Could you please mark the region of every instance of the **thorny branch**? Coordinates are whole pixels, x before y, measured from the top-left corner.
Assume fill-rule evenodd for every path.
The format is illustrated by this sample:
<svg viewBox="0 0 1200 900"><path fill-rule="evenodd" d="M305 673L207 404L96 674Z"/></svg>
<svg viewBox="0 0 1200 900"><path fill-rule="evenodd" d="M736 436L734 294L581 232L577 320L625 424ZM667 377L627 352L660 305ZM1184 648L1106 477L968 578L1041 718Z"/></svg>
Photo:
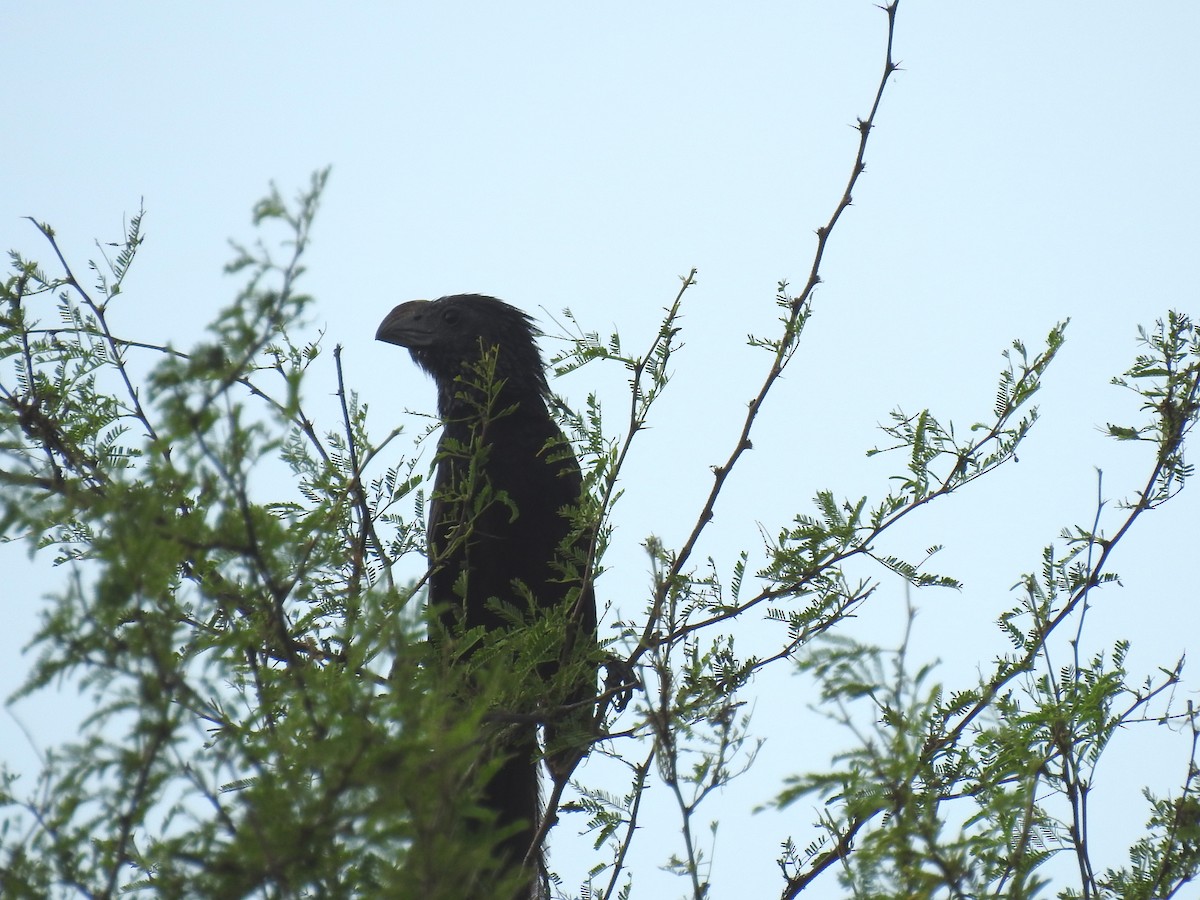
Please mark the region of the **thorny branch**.
<svg viewBox="0 0 1200 900"><path fill-rule="evenodd" d="M657 642L669 638L656 634L667 593L678 580L689 562L702 534L712 519L717 499L731 473L745 452L752 448L751 435L758 416L769 394L785 370L810 309L814 290L821 281L820 268L827 244L844 211L851 205L853 190L865 168L865 153L887 83L898 67L892 58L897 0L883 8L887 15L887 42L884 68L867 118L858 120L859 142L851 173L842 196L827 222L816 230L817 244L806 284L799 293L790 298L782 335L778 340L772 362L758 392L749 404L739 435L724 464L715 467L713 484L688 536L659 584L652 611L643 629L640 641L627 660L632 667Z"/></svg>

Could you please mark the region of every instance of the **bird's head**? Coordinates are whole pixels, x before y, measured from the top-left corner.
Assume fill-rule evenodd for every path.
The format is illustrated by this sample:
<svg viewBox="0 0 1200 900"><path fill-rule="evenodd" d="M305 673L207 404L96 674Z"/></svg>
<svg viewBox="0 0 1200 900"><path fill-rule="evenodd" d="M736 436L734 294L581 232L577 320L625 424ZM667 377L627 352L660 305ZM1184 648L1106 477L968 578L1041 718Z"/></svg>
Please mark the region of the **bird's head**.
<svg viewBox="0 0 1200 900"><path fill-rule="evenodd" d="M407 348L415 362L435 379L443 398L458 377L469 373L487 351L496 353L495 377L504 381L508 389L544 397L548 390L544 368L535 338L537 332L532 319L519 309L492 297L474 294L445 296L436 300L412 300L397 306L382 320L375 339Z"/></svg>

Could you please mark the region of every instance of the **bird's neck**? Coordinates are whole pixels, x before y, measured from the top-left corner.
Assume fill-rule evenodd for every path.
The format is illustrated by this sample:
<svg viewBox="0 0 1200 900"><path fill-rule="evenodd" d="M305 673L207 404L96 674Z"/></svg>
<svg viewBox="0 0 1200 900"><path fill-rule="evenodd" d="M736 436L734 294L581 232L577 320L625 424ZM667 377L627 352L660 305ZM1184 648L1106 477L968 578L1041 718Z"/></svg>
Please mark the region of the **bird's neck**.
<svg viewBox="0 0 1200 900"><path fill-rule="evenodd" d="M535 418L544 418L548 415L545 399L540 391L523 390L511 382L501 382L489 387L483 387L460 381L439 386L438 405L439 416L445 424L460 423L466 426L512 420L518 422Z"/></svg>

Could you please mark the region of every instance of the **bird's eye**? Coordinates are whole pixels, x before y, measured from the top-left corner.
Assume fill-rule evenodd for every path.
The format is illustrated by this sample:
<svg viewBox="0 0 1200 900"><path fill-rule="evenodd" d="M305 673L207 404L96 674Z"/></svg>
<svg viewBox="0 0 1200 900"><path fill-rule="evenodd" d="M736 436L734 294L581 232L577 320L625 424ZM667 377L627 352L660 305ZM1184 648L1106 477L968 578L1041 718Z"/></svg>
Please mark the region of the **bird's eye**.
<svg viewBox="0 0 1200 900"><path fill-rule="evenodd" d="M459 322L460 318L460 312L453 308L448 308L442 312L443 321L447 324L453 326Z"/></svg>

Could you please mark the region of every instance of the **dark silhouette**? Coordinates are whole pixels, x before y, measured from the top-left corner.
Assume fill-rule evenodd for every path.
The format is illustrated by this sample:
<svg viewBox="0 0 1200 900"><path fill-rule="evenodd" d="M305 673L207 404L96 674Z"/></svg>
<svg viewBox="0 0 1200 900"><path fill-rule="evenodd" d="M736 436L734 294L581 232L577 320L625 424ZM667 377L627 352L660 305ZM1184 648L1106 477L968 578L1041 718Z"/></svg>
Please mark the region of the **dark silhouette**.
<svg viewBox="0 0 1200 900"><path fill-rule="evenodd" d="M594 658L596 613L593 591L584 581L590 532L578 525L582 483L580 467L548 409L549 391L532 320L517 308L483 295L454 295L432 301L416 300L396 306L380 324L375 338L407 348L415 362L435 379L442 424L428 533L430 602L439 617L443 640L462 660L479 647L454 645L464 631L479 627L494 633L554 612L562 626L552 651L535 662L540 684L526 695L526 708L500 712L498 751L507 759L486 787L482 803L496 813L497 826L508 831L519 822L520 831L500 844L504 867L528 866L532 894L541 890L542 849L533 846L540 819L537 728L532 712L564 711L546 724L547 763L556 782L564 781L588 747L585 741L562 739L563 723L590 730L596 686ZM565 684L546 689L564 662L571 665Z"/></svg>

